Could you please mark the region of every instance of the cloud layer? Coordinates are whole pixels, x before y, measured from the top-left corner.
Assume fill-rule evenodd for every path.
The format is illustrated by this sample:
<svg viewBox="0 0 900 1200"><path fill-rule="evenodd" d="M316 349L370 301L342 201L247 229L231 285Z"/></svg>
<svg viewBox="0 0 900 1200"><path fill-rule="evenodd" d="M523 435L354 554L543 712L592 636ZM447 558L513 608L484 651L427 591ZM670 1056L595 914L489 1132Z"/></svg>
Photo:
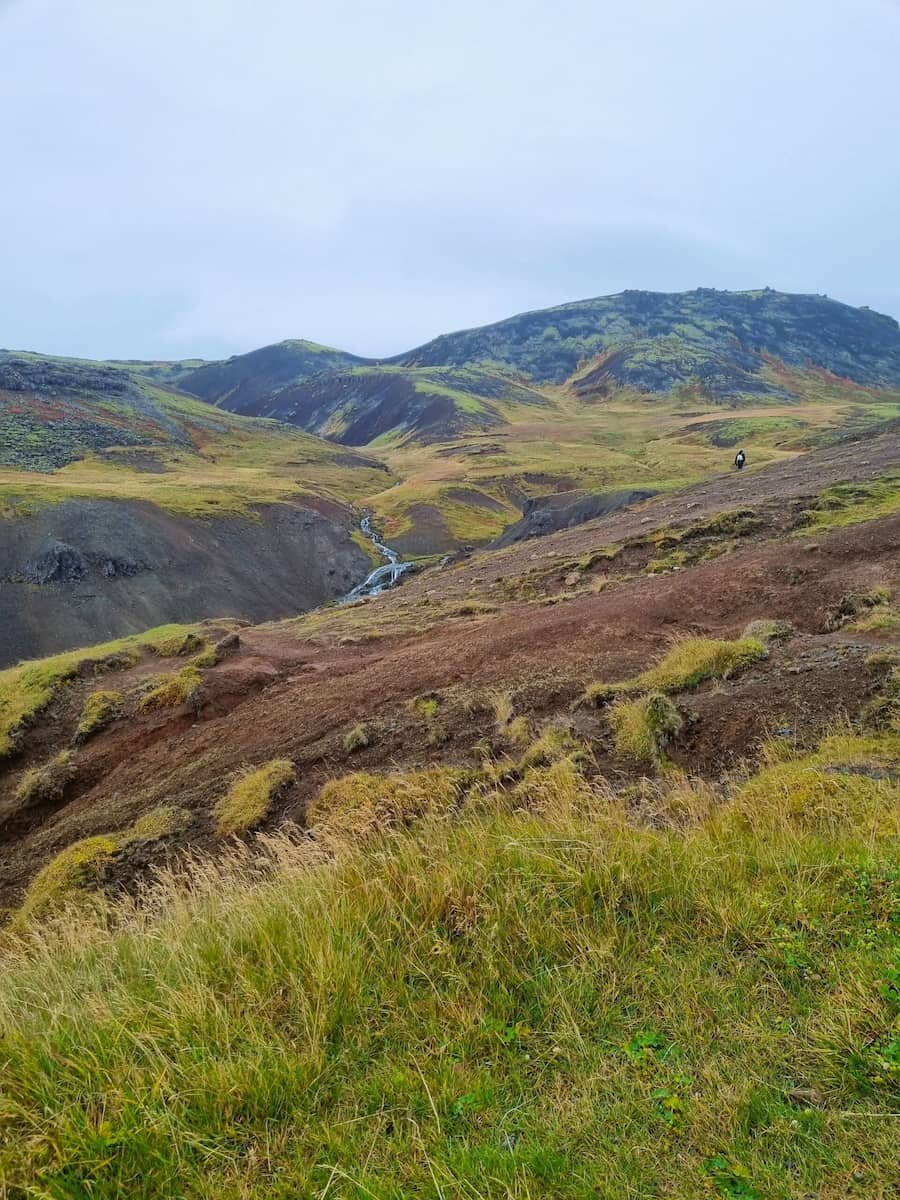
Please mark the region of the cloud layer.
<svg viewBox="0 0 900 1200"><path fill-rule="evenodd" d="M900 315L900 236L897 226L900 14L893 0L769 0L723 6L718 0L643 0L628 6L593 0L460 0L451 8L403 0L336 0L326 8L281 0L124 0L112 6L104 0L0 0L0 145L2 149L0 345L94 356L218 356L290 336L308 337L374 356L397 352L441 332L540 306L628 288L761 287L821 292Z"/></svg>

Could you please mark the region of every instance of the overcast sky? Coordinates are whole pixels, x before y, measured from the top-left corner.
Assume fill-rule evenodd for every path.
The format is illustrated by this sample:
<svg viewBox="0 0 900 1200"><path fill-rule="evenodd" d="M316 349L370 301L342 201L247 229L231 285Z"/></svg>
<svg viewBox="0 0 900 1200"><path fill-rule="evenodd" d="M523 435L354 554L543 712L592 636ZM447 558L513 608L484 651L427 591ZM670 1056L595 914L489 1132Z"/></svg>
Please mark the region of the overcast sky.
<svg viewBox="0 0 900 1200"><path fill-rule="evenodd" d="M539 307L628 288L755 287L817 292L900 315L900 4L893 0L464 0L439 5L413 0L41 0L0 1L0 346L88 356L216 357L288 337L306 337L372 356L400 352L437 334Z"/></svg>

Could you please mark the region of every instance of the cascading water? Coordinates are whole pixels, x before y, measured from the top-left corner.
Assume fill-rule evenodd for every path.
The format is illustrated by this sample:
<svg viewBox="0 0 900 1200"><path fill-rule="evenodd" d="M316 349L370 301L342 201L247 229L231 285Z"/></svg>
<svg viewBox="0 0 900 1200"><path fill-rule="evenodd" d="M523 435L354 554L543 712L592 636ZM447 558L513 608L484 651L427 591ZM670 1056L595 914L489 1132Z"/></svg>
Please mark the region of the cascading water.
<svg viewBox="0 0 900 1200"><path fill-rule="evenodd" d="M397 584L404 573L412 567L412 563L401 561L399 553L385 545L371 528L371 518L367 516L362 518L360 528L387 561L372 571L365 580L354 588L341 599L342 604L358 599L376 596Z"/></svg>

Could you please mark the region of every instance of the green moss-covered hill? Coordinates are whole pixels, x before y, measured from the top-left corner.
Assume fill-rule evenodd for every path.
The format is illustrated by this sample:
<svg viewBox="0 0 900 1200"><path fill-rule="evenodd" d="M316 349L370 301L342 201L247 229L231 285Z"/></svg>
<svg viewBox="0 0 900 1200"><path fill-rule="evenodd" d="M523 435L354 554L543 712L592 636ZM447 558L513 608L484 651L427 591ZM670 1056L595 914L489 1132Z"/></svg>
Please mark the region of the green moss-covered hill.
<svg viewBox="0 0 900 1200"><path fill-rule="evenodd" d="M731 406L788 403L808 394L810 383L845 381L855 386L878 389L900 388L900 328L893 318L816 295L791 295L767 289L732 293L706 289L672 294L632 291L522 314L488 326L444 335L410 352L382 362L357 358L304 342L286 342L181 374L179 386L233 411L276 417L348 444L363 445L384 438L427 443L445 440L503 421L509 412L494 402L535 404L539 390L552 396L561 386L578 401L590 403L621 393Z"/></svg>
<svg viewBox="0 0 900 1200"><path fill-rule="evenodd" d="M402 357L403 364L415 366L491 363L521 372L536 382L562 382L588 360L597 358L612 382L629 383L647 392L667 392L696 378L709 384L711 390L723 395L769 390L759 377L769 355L791 366L822 369L865 386L900 387L900 327L894 319L865 308L853 308L824 296L787 294L768 289L732 293L703 288L685 293L626 292L523 314L485 327L444 335Z"/></svg>
<svg viewBox="0 0 900 1200"><path fill-rule="evenodd" d="M0 351L0 494L36 500L81 497L146 499L166 508L194 514L215 511L245 511L249 506L298 495L319 495L339 503L350 501L386 479L383 465L346 452L289 426L246 418L214 407L180 391L166 381L184 364L102 363Z"/></svg>

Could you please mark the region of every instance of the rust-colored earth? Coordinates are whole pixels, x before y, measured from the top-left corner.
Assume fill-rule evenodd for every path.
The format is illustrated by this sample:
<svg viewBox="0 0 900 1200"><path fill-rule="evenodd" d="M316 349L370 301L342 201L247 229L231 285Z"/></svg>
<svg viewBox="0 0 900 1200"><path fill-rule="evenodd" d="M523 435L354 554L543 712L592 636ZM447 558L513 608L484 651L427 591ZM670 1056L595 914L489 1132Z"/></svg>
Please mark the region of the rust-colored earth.
<svg viewBox="0 0 900 1200"><path fill-rule="evenodd" d="M770 617L790 622L798 632L751 672L677 697L691 721L670 755L684 769L715 780L751 756L767 733L812 742L834 721L854 717L878 689L883 672L865 662L889 635L829 628L829 610L848 594L900 586L900 516L893 515L814 535L804 534L801 514L809 498L835 482L868 480L900 466L900 438L895 434L836 447L754 473L731 475L636 509L415 577L398 590L354 608L325 610L291 622L242 629L240 648L204 673L207 698L199 714L185 709L128 716L77 751L77 776L60 803L24 810L14 798L20 772L70 744L86 692L99 687L133 692L143 677L162 669L155 659L109 677L81 679L69 686L26 737L22 753L0 771L0 906L14 905L34 871L78 837L126 829L139 815L166 801L191 811L195 820L184 835L145 849L132 865L136 872L185 846L218 846L209 813L238 770L281 756L294 760L301 783L269 821L303 820L306 803L326 779L354 770L383 771L435 762L476 765L485 738L506 750L495 728L492 699L505 692L536 735L547 722L566 722L592 745L599 768L617 786L635 781L643 768L614 756L603 712L575 705L588 682L628 677L660 658L673 638L691 635L738 636L750 620ZM739 508L752 514L737 531L698 529L716 514ZM371 745L352 754L343 747L345 734L360 721L370 727ZM688 550L683 568L652 575L672 545ZM697 526L694 538L659 543L658 531ZM408 702L433 693L438 712L430 719Z"/></svg>

